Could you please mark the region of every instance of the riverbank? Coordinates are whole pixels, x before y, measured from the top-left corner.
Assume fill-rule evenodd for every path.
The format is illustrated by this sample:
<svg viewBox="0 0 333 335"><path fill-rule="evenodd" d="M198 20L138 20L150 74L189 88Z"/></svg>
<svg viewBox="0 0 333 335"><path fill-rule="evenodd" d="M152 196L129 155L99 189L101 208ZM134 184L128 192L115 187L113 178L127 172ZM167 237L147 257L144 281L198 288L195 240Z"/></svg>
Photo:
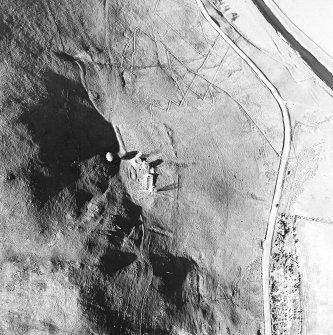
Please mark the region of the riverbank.
<svg viewBox="0 0 333 335"><path fill-rule="evenodd" d="M326 83L326 85L333 89L333 60L312 41L289 20L272 0L253 0L253 2L265 18L288 42L294 50L298 52L301 57L318 77Z"/></svg>

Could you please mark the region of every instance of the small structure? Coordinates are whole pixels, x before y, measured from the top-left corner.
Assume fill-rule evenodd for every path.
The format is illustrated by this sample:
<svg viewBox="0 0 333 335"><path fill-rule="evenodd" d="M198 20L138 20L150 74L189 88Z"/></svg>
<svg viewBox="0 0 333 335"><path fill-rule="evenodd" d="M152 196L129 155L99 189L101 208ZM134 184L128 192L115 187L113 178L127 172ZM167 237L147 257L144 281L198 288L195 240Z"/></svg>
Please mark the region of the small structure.
<svg viewBox="0 0 333 335"><path fill-rule="evenodd" d="M140 183L145 191L147 191L151 194L154 190L154 181L155 169L154 167L150 167L146 159L142 153L138 152L135 157L131 159L131 164L134 169L135 169L136 173L136 181Z"/></svg>
<svg viewBox="0 0 333 335"><path fill-rule="evenodd" d="M114 160L114 156L111 152L107 152L106 155L106 159L108 162L112 162Z"/></svg>
<svg viewBox="0 0 333 335"><path fill-rule="evenodd" d="M154 179L152 174L148 174L147 177L147 188L146 190L150 193L152 193L154 189Z"/></svg>

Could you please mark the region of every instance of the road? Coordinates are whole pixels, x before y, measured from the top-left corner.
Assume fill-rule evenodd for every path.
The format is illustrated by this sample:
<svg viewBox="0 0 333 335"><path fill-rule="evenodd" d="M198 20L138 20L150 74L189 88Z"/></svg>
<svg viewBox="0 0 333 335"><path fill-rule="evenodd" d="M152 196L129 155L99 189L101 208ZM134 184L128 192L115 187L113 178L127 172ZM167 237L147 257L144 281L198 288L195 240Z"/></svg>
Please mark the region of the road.
<svg viewBox="0 0 333 335"><path fill-rule="evenodd" d="M196 0L198 6L202 14L209 23L228 44L250 67L266 87L268 88L278 104L279 105L282 116L284 132L283 139L283 144L274 192L267 227L265 239L263 245L262 268L262 278L264 307L264 313L265 335L272 335L271 326L270 292L270 283L269 279L270 271L270 260L273 237L275 227L278 217L279 204L283 188L291 145L291 127L290 116L286 104L275 87L268 79L265 75L247 55L222 31L217 23L210 16L206 8L200 0Z"/></svg>

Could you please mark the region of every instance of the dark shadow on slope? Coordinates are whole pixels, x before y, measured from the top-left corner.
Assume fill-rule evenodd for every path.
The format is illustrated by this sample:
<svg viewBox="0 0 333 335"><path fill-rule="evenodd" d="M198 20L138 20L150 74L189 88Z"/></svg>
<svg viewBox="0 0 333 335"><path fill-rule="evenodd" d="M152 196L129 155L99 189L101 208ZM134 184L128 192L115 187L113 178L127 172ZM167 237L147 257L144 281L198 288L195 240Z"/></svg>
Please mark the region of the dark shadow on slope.
<svg viewBox="0 0 333 335"><path fill-rule="evenodd" d="M137 227L141 225L142 223L142 222L136 219L136 220L125 218L119 215L116 215L114 223L120 230L126 234L129 234L134 227Z"/></svg>
<svg viewBox="0 0 333 335"><path fill-rule="evenodd" d="M103 334L106 332L111 335L128 335L133 334L134 328L130 320L122 313L118 311L114 311L109 304L108 297L106 291L102 289L102 287L97 286L93 286L92 289L82 292L81 300L81 304L85 315L91 325L92 329L97 332ZM124 322L126 323L126 327L122 327Z"/></svg>
<svg viewBox="0 0 333 335"><path fill-rule="evenodd" d="M111 212L110 214L106 208L103 218L100 223L90 235L85 242L85 249L90 254L95 254L99 248L99 245L106 243L109 249L119 248L120 249L125 241L129 241L134 244L131 245L140 247L143 242L143 234L142 227L143 223L141 219L142 207L133 203L127 194L119 194L117 199L111 197L105 205L105 207L111 207ZM112 209L116 206L118 209L118 214L114 214Z"/></svg>
<svg viewBox="0 0 333 335"><path fill-rule="evenodd" d="M178 183L174 183L170 184L166 186L159 188L155 191L159 192L168 191L176 189L179 187Z"/></svg>
<svg viewBox="0 0 333 335"><path fill-rule="evenodd" d="M123 200L123 205L126 210L125 213L125 217L133 222L138 222L140 218L142 211L142 207L138 205L136 205L127 195Z"/></svg>
<svg viewBox="0 0 333 335"><path fill-rule="evenodd" d="M4 39L9 39L12 35L11 29L9 25L8 24L4 22L2 15L0 13L0 41L2 41Z"/></svg>
<svg viewBox="0 0 333 335"><path fill-rule="evenodd" d="M143 222L136 220L131 220L123 217L117 214L113 223L113 229L108 231L108 235L107 233L109 243L110 243L118 247L120 247L126 238L130 237L134 244L138 247L142 241L142 231L140 228Z"/></svg>
<svg viewBox="0 0 333 335"><path fill-rule="evenodd" d="M153 269L153 274L157 277L161 278L162 283L161 284L160 291L170 298L173 299L176 304L182 304L182 288L187 276L195 267L195 263L192 261L184 257L177 257L170 254L161 256L157 254L150 254L149 258Z"/></svg>
<svg viewBox="0 0 333 335"><path fill-rule="evenodd" d="M109 186L109 178L113 176L118 172L119 166L119 161L115 160L111 163L107 161L104 154L98 154L86 160L78 165L81 173L81 184L85 185L87 189L94 194L99 194L105 192Z"/></svg>
<svg viewBox="0 0 333 335"><path fill-rule="evenodd" d="M83 189L80 189L76 191L75 198L75 203L74 207L75 213L79 217L82 213L84 207L85 209L85 205L92 199L93 195L89 192Z"/></svg>
<svg viewBox="0 0 333 335"><path fill-rule="evenodd" d="M133 263L137 258L137 257L134 253L130 253L117 250L107 250L105 254L100 258L100 268L102 272L103 273L107 275L112 276L118 271L127 267Z"/></svg>
<svg viewBox="0 0 333 335"><path fill-rule="evenodd" d="M155 160L151 162L149 162L149 167L155 168L155 169L164 162L163 161L162 159L158 159L156 160Z"/></svg>
<svg viewBox="0 0 333 335"><path fill-rule="evenodd" d="M38 161L31 161L26 171L36 205L40 208L50 199L55 196L62 190L79 179L80 175L80 163L96 155L104 156L106 151L118 152L119 146L113 127L93 108L82 85L55 73L50 72L45 74L45 84L48 94L38 105L30 109L21 115L18 121L26 126L31 133L33 140L39 147ZM113 169L112 173L116 174L118 170L118 166Z"/></svg>
<svg viewBox="0 0 333 335"><path fill-rule="evenodd" d="M122 157L123 160L130 160L134 158L139 152L137 151L129 151L131 152L126 152Z"/></svg>
<svg viewBox="0 0 333 335"><path fill-rule="evenodd" d="M125 310L117 311L113 310L104 291L99 288L94 287L90 295L83 298L82 302L84 313L89 321L92 330L98 332L98 334L118 335L129 335L138 334L138 328L135 322L135 313L129 308L126 312ZM161 329L160 327L150 327L142 323L141 328L142 334L167 335L171 335L170 331ZM125 293L129 295L129 292Z"/></svg>

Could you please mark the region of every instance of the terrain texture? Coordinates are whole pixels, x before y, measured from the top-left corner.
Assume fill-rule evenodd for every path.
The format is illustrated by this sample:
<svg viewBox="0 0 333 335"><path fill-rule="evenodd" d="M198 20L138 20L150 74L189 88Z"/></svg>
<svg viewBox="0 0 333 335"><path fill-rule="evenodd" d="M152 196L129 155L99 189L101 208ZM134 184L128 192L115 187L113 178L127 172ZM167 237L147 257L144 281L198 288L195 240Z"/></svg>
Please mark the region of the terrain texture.
<svg viewBox="0 0 333 335"><path fill-rule="evenodd" d="M264 334L263 247L282 155L285 132L280 103L267 85L203 15L196 0L123 1L111 0L2 0L0 4L0 283L0 334L159 335ZM290 114L292 129L292 147L283 177L282 198L275 211L279 217L275 231L271 260L267 267L273 277L267 285L272 313L269 317L274 334L298 334L302 326L302 281L296 253L295 224L297 217L329 219L331 185L319 185L317 181L332 162L322 152L330 150L329 144L332 111L327 107L332 103L331 91L300 58L285 39L268 24L252 2L236 0L227 4L223 1L202 2L214 22L251 59L281 96ZM313 189L321 187L321 197L314 200ZM280 311L285 302L290 314L282 315ZM291 292L293 300L287 299L284 292Z"/></svg>

